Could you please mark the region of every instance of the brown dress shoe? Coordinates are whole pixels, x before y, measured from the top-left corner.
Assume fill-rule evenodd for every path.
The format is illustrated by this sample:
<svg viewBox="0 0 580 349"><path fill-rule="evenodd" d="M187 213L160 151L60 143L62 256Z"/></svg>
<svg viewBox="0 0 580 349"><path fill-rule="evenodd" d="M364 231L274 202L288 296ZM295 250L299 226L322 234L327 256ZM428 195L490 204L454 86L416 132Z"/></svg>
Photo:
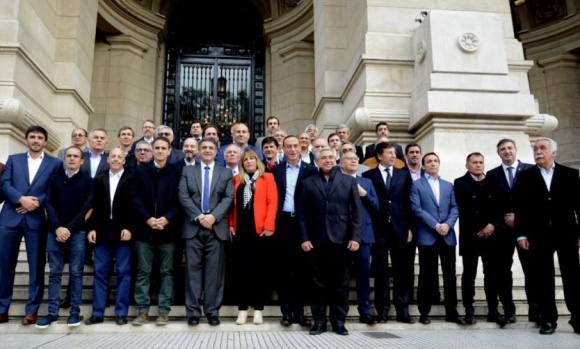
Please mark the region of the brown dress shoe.
<svg viewBox="0 0 580 349"><path fill-rule="evenodd" d="M8 314L0 314L0 323L4 323L8 322L9 318L8 319Z"/></svg>
<svg viewBox="0 0 580 349"><path fill-rule="evenodd" d="M38 315L30 313L32 314L26 314L22 321L22 325L31 325L36 324L37 320L37 316Z"/></svg>

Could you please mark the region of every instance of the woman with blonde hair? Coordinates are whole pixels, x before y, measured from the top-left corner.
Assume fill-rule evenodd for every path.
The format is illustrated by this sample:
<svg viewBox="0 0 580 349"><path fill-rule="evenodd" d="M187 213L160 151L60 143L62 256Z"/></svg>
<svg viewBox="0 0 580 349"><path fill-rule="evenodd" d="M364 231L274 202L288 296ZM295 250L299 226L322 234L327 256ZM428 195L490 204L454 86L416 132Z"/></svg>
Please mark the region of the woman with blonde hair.
<svg viewBox="0 0 580 349"><path fill-rule="evenodd" d="M248 315L248 309L251 305L254 309L253 324L260 324L264 321L262 313L269 290L266 269L268 265L267 257L269 240L275 230L275 224L278 201L278 195L274 176L270 173L265 173L265 166L253 150L245 150L241 157L239 174L234 178L235 186L234 205L230 214L230 235L233 242L234 261L237 269L236 274L238 278L236 293L238 297L238 307L239 313L236 322L239 325L246 323Z"/></svg>

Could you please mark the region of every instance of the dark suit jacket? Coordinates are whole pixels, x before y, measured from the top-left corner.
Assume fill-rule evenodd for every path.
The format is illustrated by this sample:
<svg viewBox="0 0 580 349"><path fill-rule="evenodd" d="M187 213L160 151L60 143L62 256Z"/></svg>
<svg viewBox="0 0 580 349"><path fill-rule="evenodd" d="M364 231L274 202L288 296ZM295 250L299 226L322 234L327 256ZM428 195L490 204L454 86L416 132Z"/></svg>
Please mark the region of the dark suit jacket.
<svg viewBox="0 0 580 349"><path fill-rule="evenodd" d="M476 253L487 247L495 241L497 236L494 234L487 238L481 238L477 236L478 232L490 223L497 226L492 197L488 182L486 178L481 181L475 181L468 171L464 176L457 178L454 182L454 190L459 212L459 254L463 255L466 253Z"/></svg>
<svg viewBox="0 0 580 349"><path fill-rule="evenodd" d="M579 171L556 163L549 192L538 167L534 166L518 174L518 178L514 186L515 212L515 225L519 236L526 236L529 240L531 248L539 246L552 246L556 243L568 243L576 245L580 236L580 227L577 220L580 215L580 184Z"/></svg>
<svg viewBox="0 0 580 349"><path fill-rule="evenodd" d="M387 191L379 166L363 173L363 177L371 180L373 184L381 205L378 213L374 218L374 222L383 222L386 220L390 220L394 232L401 242L407 242L408 231L411 227L412 215L410 201L410 195L411 187L413 182L409 172L401 169L393 168L391 186ZM387 224L377 224L375 227L375 232L385 234L387 233Z"/></svg>
<svg viewBox="0 0 580 349"><path fill-rule="evenodd" d="M4 171L5 166L4 164L0 162L0 178L1 178ZM4 202L4 196L1 190L0 191L0 204Z"/></svg>
<svg viewBox="0 0 580 349"><path fill-rule="evenodd" d="M0 184L0 191L4 194L5 202L0 215L0 224L4 226L17 227L24 218L29 228L35 230L41 230L44 219L44 209L46 196L49 180L57 170L62 169L62 162L54 157L44 154L44 158L32 183L30 183L29 176L27 153L9 155ZM20 206L18 199L23 196L34 196L38 198L40 206L37 210L23 214L18 213L15 209Z"/></svg>
<svg viewBox="0 0 580 349"><path fill-rule="evenodd" d="M362 163L364 160L364 155L362 147L358 145L355 145L356 152L357 156L359 159L359 164L363 164Z"/></svg>
<svg viewBox="0 0 580 349"><path fill-rule="evenodd" d="M448 246L455 246L457 243L454 227L459 215L452 184L449 182L439 178L440 190L440 200L438 204L426 177L422 177L421 179L414 181L411 190L411 207L417 221L416 228L416 241L418 246L431 246L436 242L438 234L435 230L436 225L440 223L445 223L449 225L450 229L447 235L444 236L444 240Z"/></svg>
<svg viewBox="0 0 580 349"><path fill-rule="evenodd" d="M501 226L507 228L503 222L503 216L507 213L514 213L515 211L513 195L513 187L510 189L502 164L486 173L486 179L488 182L492 191L492 195L497 216L496 220ZM534 166L535 165L519 162L518 162L514 176L514 185L517 180L519 173Z"/></svg>
<svg viewBox="0 0 580 349"><path fill-rule="evenodd" d="M287 188L286 173L287 162L283 161L276 166L274 166L271 170L274 176L277 188L278 194L278 213L282 212ZM303 180L313 175L318 173L318 169L313 165L300 161L300 168L298 176L295 190L294 194L294 198L295 210L297 210L296 206L298 201L301 188ZM277 226L281 225L279 220L280 213L277 216Z"/></svg>
<svg viewBox="0 0 580 349"><path fill-rule="evenodd" d="M155 242L169 242L174 240L178 236L182 222L181 211L178 200L177 189L181 172L181 168L174 164L167 162L165 166L158 172L153 161L135 168L132 180L131 193L132 200L135 212L135 231L132 236L137 240ZM153 230L145 222L152 217L157 218L164 217L170 222L163 230ZM155 184L155 179L157 175L157 187Z"/></svg>
<svg viewBox="0 0 580 349"><path fill-rule="evenodd" d="M371 158L375 156L375 145L374 143L367 146L366 145L364 159L363 161L369 158ZM402 148L401 146L397 144L395 148L396 156L399 160L405 161L404 153ZM358 150L357 153L358 155Z"/></svg>
<svg viewBox="0 0 580 349"><path fill-rule="evenodd" d="M95 177L98 175L102 173L107 173L109 170L109 166L107 162L108 153L104 151L103 156L102 156L96 171ZM83 152L83 158L84 162L81 166L80 171L87 175L91 178L91 167L89 151L85 152Z"/></svg>
<svg viewBox="0 0 580 349"><path fill-rule="evenodd" d="M190 239L196 236L200 229L204 229L195 219L203 213L201 205L203 189L202 180L202 169L203 163L197 163L193 166L188 166L183 168L179 184L179 201L183 207L185 215L181 236L186 239ZM234 185L231 170L227 168L218 166L216 162L214 166L211 180L209 204L210 208L210 212L216 219L213 228L218 238L223 241L229 241L229 213L233 203L234 191Z"/></svg>
<svg viewBox="0 0 580 349"><path fill-rule="evenodd" d="M301 242L310 241L315 248L326 239L336 244L346 244L351 240L361 243L362 229L362 204L358 192L356 179L341 172L339 167L333 167L327 189L325 189L325 180L321 173L304 179L299 195L299 199L296 205L296 214Z"/></svg>
<svg viewBox="0 0 580 349"><path fill-rule="evenodd" d="M115 244L128 245L131 241L123 241L122 243L120 239L122 230L127 229L133 234L135 233L135 221L131 191L131 183L133 174L129 171L125 170L120 179L113 199L112 216L111 222L110 183L109 174L108 172L97 175L94 180L94 190L93 211L87 223L88 231L96 230L96 244L102 244L111 243Z"/></svg>
<svg viewBox="0 0 580 349"><path fill-rule="evenodd" d="M375 238L373 226L373 219L379 211L380 205L378 198L371 180L358 176L356 177L357 183L368 193L364 196L360 197L363 209L362 236L362 243L371 244L375 242Z"/></svg>

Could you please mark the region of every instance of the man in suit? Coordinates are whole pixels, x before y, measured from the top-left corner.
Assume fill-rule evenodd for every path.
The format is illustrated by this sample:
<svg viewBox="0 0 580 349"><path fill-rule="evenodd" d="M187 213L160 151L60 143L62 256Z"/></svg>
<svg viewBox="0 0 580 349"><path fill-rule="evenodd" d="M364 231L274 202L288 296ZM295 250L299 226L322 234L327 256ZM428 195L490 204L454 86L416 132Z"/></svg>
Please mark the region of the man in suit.
<svg viewBox="0 0 580 349"><path fill-rule="evenodd" d="M422 166L425 170L425 176L413 183L411 191L411 206L417 221L416 228L416 243L418 247L420 268L418 290L418 307L421 315L419 321L423 324L431 324L429 314L437 292L435 289L438 276L438 257L440 258L443 275L446 321L464 325L464 319L457 314L456 255L456 248L457 242L454 227L459 215L452 184L439 177L440 160L437 154L431 152L422 157Z"/></svg>
<svg viewBox="0 0 580 349"><path fill-rule="evenodd" d="M356 155L356 153L354 144L348 141L344 141L341 143L340 150L340 156L341 160L342 158L346 152L354 151ZM368 166L359 163L359 166L357 166L357 176L362 176L362 174L370 169ZM357 156L358 158L358 153Z"/></svg>
<svg viewBox="0 0 580 349"><path fill-rule="evenodd" d="M419 179L423 176L425 172L421 166L421 162L422 150L419 144L414 143L406 144L405 151L405 167L409 172L413 180L414 181Z"/></svg>
<svg viewBox="0 0 580 349"><path fill-rule="evenodd" d="M320 172L304 180L296 207L296 212L302 249L307 253L312 281L311 307L314 323L309 333L314 336L326 331L327 322L326 311L329 306L329 316L333 331L341 336L349 334L344 324L348 312L349 280L349 269L353 257L352 253L359 249L362 232L362 207L357 182L353 177L343 174L336 165L336 152L328 147L319 150L316 154L316 159Z"/></svg>
<svg viewBox="0 0 580 349"><path fill-rule="evenodd" d="M155 255L159 255L159 273L161 278L160 282L158 314L156 325L161 326L167 325L174 295L174 256L176 248L176 243L181 226L181 212L178 201L177 190L182 167L167 160L171 144L168 138L160 137L153 142L153 161L137 167L132 179L131 195L135 212L135 251L137 258L137 269L134 294L138 315L131 323L135 326L141 326L149 321L151 272Z"/></svg>
<svg viewBox="0 0 580 349"><path fill-rule="evenodd" d="M298 223L295 213L303 180L317 173L316 167L301 161L299 139L295 136L289 136L284 139L282 144L286 161L282 161L271 169L275 179L278 191L278 210L276 218L276 232L273 236L274 247L273 252L277 267L275 284L282 314L281 325L285 327L290 326L293 322L308 328L312 323L304 316L304 306L306 305L309 286L308 268L304 254L300 247L300 240L298 232Z"/></svg>
<svg viewBox="0 0 580 349"><path fill-rule="evenodd" d="M387 142L390 134L388 124L385 122L379 122L375 128L377 139L383 136L387 137ZM364 161L375 156L375 149L377 142L369 145L365 148L365 152ZM403 161L405 160L402 147L397 144L395 149L397 158Z"/></svg>
<svg viewBox="0 0 580 349"><path fill-rule="evenodd" d="M308 134L304 132L297 135L300 145L300 153L301 161L311 164L314 164L314 154L310 151L311 147L310 139Z"/></svg>
<svg viewBox="0 0 580 349"><path fill-rule="evenodd" d="M155 133L156 129L153 120L145 120L142 124L142 132L143 136L135 141L132 146L131 151L131 153L134 153L135 148L137 144L141 141L145 141L148 142L152 147L152 144L155 138Z"/></svg>
<svg viewBox="0 0 580 349"><path fill-rule="evenodd" d="M133 173L137 166L150 162L153 157L153 153L151 144L146 141L141 141L137 143L135 148L134 153L129 154L126 158L125 167L127 169Z"/></svg>
<svg viewBox="0 0 580 349"><path fill-rule="evenodd" d="M462 286L462 298L466 313L465 318L466 324L476 324L474 308L475 284L479 257L482 261L484 274L484 288L488 309L488 322L495 322L501 326L507 324L504 316L498 313L498 295L500 296L506 313L514 313L513 301L504 299L502 294L498 294L500 279L499 271L504 267L499 264L506 262L496 257L500 247L499 236L495 234L497 224L494 204L492 200L491 189L484 173L484 157L481 153L475 152L468 155L466 159L467 173L463 176L454 180L454 190L459 211L459 254L462 258L463 265Z"/></svg>
<svg viewBox="0 0 580 349"><path fill-rule="evenodd" d="M279 163L278 158L278 151L279 145L277 140L273 137L265 137L262 141L262 151L264 155L264 159L263 161L267 172L271 172L271 169Z"/></svg>
<svg viewBox="0 0 580 349"><path fill-rule="evenodd" d="M104 313L109 291L109 275L113 261L116 274L115 320L117 325L126 325L131 293L132 275L131 244L134 222L133 205L131 195L131 186L132 172L124 170L125 159L123 150L119 148L111 149L107 162L110 168L109 173L99 174L94 181L94 192L93 211L87 223L89 232L87 237L89 242L95 245L94 255L93 303L92 316L85 321L85 325L92 325L103 322Z"/></svg>
<svg viewBox="0 0 580 349"><path fill-rule="evenodd" d="M241 157L241 150L238 146L234 144L229 144L226 148L224 152L225 167L231 171L232 176L236 176L239 172L239 165Z"/></svg>
<svg viewBox="0 0 580 349"><path fill-rule="evenodd" d="M135 133L130 126L121 126L117 132L118 142L118 148L122 149L125 158L129 156L132 146L135 135Z"/></svg>
<svg viewBox="0 0 580 349"><path fill-rule="evenodd" d="M341 168L344 173L357 179L357 188L362 204L363 212L362 232L361 243L354 262L354 270L356 277L356 283L358 304L359 322L373 325L377 322L371 317L370 291L371 245L375 243L375 233L373 227L373 219L379 211L380 204L373 185L372 181L357 174L359 166L358 157L353 148L344 152L341 157Z"/></svg>
<svg viewBox="0 0 580 349"><path fill-rule="evenodd" d="M558 314L555 301L554 253L557 253L562 280L566 305L571 314L570 323L575 333L580 334L580 263L579 259L580 227L578 220L580 216L580 184L579 171L556 163L557 143L550 138L540 137L535 142L533 152L536 165L520 173L514 186L515 212L515 224L518 235L518 244L520 248L530 251L535 276L533 282L536 288L541 321L539 333L547 335L554 333L557 326Z"/></svg>
<svg viewBox="0 0 580 349"><path fill-rule="evenodd" d="M244 150L249 149L254 150L261 160L263 160L263 155L261 150L253 146L248 143L251 136L247 125L243 123L237 123L232 126L231 131L231 135L234 141L233 145L234 144L240 147L242 154ZM225 166L225 158L224 154L226 149L231 143L221 147L218 152L215 161L218 166Z"/></svg>
<svg viewBox="0 0 580 349"><path fill-rule="evenodd" d="M266 119L266 135L258 138L255 143L255 147L259 149L262 149L263 140L267 137L273 137L274 133L274 131L278 129L280 126L279 120L276 116L271 116Z"/></svg>
<svg viewBox="0 0 580 349"><path fill-rule="evenodd" d="M394 167L395 159L395 143L384 142L377 145L375 156L379 164L376 168L363 173L363 177L371 180L373 184L381 205L381 209L374 217L376 240L373 252L373 268L375 272L375 306L380 322L387 322L390 307L389 266L389 250L391 255L392 269L394 285L394 303L397 313L397 321L405 323L413 323L408 310L411 290L409 280L415 276L413 270L414 264L408 256L413 252L411 225L411 209L409 197L412 183L412 179L407 171Z"/></svg>
<svg viewBox="0 0 580 349"><path fill-rule="evenodd" d="M170 151L167 161L171 163L176 163L182 161L184 156L182 152L178 150L173 148L174 140L174 135L173 130L169 127L165 125L160 125L156 131L156 137L163 137L167 138L172 146L169 151Z"/></svg>
<svg viewBox="0 0 580 349"><path fill-rule="evenodd" d="M89 150L83 153L83 163L80 170L84 173L92 178L101 173L106 173L109 169L107 159L108 153L104 151L108 143L106 130L101 128L92 129L89 136Z"/></svg>
<svg viewBox="0 0 580 349"><path fill-rule="evenodd" d="M185 215L181 237L185 239L186 269L186 314L188 318L188 324L192 326L198 325L201 315L201 306L200 301L203 297L203 311L211 326L220 325L219 314L224 292L225 258L225 246L229 239L229 212L233 202L234 188L231 171L216 164L217 145L212 138L204 138L200 145L200 153L201 163L184 168L179 183L179 200L185 211Z"/></svg>
<svg viewBox="0 0 580 349"><path fill-rule="evenodd" d="M35 324L37 320L37 313L42 301L44 282L44 273L46 250L46 235L43 229L45 201L49 180L58 169L62 169L62 161L45 154L44 148L48 138L47 130L39 126L30 126L25 133L25 142L28 147L28 152L9 156L0 183L0 187L5 198L4 204L0 213L0 323L8 322L8 314L12 298L15 273L21 240L24 236L26 246L27 260L29 268L29 281L28 298L25 308L25 315L22 324L27 325Z"/></svg>
<svg viewBox="0 0 580 349"><path fill-rule="evenodd" d="M73 130L71 134L71 141L72 145L77 147L84 152L89 151L88 142L87 131L82 128L78 128ZM64 162L64 157L66 148L58 149L57 158Z"/></svg>
<svg viewBox="0 0 580 349"><path fill-rule="evenodd" d="M47 248L50 271L48 290L48 314L36 324L36 328L45 329L58 320L62 274L65 260L65 251L68 251L70 298L71 308L67 323L68 327L75 327L81 325L80 306L82 302L83 276L83 268L86 240L86 215L92 207L93 193L93 179L79 170L83 161L81 149L71 145L65 152L65 158L64 167L57 171L51 179L47 192L46 211L49 229L47 243Z"/></svg>
<svg viewBox="0 0 580 349"><path fill-rule="evenodd" d="M304 132L308 133L310 137L311 144L315 139L319 138L319 131L316 125L312 124L311 124L306 127Z"/></svg>
<svg viewBox="0 0 580 349"><path fill-rule="evenodd" d="M486 173L486 179L490 187L497 217L495 219L496 225L494 234L498 240L494 255L495 260L497 260L498 276L497 292L502 303L510 305L504 308L505 319L508 324L516 321L512 292L513 279L511 270L513 262L514 249L517 244L514 220L515 205L513 198L513 185L516 181L519 173L534 166L517 160L517 150L515 142L510 139L502 139L497 144L497 153L501 160L502 164ZM528 317L530 322L538 322L538 306L536 298L536 290L533 286L531 281L535 272L531 264L530 252L517 247L518 256L525 276L525 289L528 306Z"/></svg>
<svg viewBox="0 0 580 349"><path fill-rule="evenodd" d="M350 133L350 132L348 128L345 124L341 124L339 125L338 125L335 132L339 137L341 142L344 142L349 141ZM360 158L359 163L362 163L364 155L363 152L362 147L358 145L355 146L357 156Z"/></svg>

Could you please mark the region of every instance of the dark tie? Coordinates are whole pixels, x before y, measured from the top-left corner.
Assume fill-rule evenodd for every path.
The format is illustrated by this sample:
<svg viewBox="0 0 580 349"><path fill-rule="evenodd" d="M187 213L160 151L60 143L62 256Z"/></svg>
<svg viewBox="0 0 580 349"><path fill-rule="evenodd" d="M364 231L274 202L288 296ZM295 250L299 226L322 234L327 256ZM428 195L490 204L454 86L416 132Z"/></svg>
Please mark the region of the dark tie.
<svg viewBox="0 0 580 349"><path fill-rule="evenodd" d="M202 210L204 213L208 213L210 209L209 203L210 189L210 180L209 176L210 172L210 168L209 166L205 166L204 170L204 178L203 195L202 206Z"/></svg>
<svg viewBox="0 0 580 349"><path fill-rule="evenodd" d="M513 169L511 166L507 168L508 174L508 183L510 188L512 187L514 180L513 173Z"/></svg>
<svg viewBox="0 0 580 349"><path fill-rule="evenodd" d="M392 177L390 172L389 168L386 168L385 170L387 174L386 179L385 185L388 191L390 189Z"/></svg>

